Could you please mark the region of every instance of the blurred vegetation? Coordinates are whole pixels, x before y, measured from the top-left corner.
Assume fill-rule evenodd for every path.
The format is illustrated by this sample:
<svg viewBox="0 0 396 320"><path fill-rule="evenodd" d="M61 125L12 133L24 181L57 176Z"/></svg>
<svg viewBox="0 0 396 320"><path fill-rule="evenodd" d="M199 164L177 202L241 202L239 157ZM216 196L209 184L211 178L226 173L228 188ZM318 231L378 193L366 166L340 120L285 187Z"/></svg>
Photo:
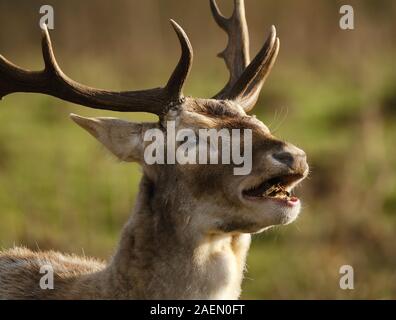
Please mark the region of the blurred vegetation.
<svg viewBox="0 0 396 320"><path fill-rule="evenodd" d="M261 46L269 26L275 23L282 42L280 56L261 97L255 112L277 135L302 147L308 154L312 172L310 177L298 191L304 199L304 211L296 223L255 236L248 260L248 273L243 288L243 299L298 298L396 298L396 153L395 149L396 131L396 3L392 1L348 1L355 8L355 31L341 31L338 26L340 1L270 1L246 0L246 6L251 37L252 55ZM116 116L129 119L156 119L147 114L119 114L89 110L45 96L21 94L5 97L0 107L0 246L26 245L32 248L55 249L106 258L110 255L133 205L140 175L138 165L117 163L91 138L68 120L68 113L75 112L84 115ZM228 80L223 62L214 55L225 47L225 34L216 27L210 15L208 1L153 0L81 1L45 1L55 8L55 30L51 32L58 61L67 74L84 84L111 89L136 89L161 85L166 81L179 56L179 46L167 20L172 17L185 28L191 39L195 50L194 68L185 91L192 96L210 97ZM0 52L16 64L33 69L41 68L39 12L42 1L0 1ZM339 267L345 264L353 265L355 272L355 290L344 291L339 288ZM219 5L230 13L231 1L219 0Z"/></svg>

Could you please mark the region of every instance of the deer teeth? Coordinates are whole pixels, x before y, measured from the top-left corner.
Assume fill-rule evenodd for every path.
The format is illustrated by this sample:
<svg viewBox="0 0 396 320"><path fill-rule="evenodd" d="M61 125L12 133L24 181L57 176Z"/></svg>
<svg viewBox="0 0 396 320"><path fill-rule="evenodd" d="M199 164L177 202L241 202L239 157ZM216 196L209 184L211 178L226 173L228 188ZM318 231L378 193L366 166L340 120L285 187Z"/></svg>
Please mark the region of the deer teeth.
<svg viewBox="0 0 396 320"><path fill-rule="evenodd" d="M286 199L290 199L292 195L291 194L292 188L291 184L293 181L293 176L278 176L280 177L275 177L263 182L260 184L250 188L243 191L243 196L254 197L262 197L260 198L268 197Z"/></svg>
<svg viewBox="0 0 396 320"><path fill-rule="evenodd" d="M277 184L270 187L270 188L265 191L264 196L274 196L280 193L283 193L284 189L280 184Z"/></svg>
<svg viewBox="0 0 396 320"><path fill-rule="evenodd" d="M288 198L291 196L290 192L285 189L285 187L280 184L277 184L272 186L265 192L264 192L262 196L277 198Z"/></svg>

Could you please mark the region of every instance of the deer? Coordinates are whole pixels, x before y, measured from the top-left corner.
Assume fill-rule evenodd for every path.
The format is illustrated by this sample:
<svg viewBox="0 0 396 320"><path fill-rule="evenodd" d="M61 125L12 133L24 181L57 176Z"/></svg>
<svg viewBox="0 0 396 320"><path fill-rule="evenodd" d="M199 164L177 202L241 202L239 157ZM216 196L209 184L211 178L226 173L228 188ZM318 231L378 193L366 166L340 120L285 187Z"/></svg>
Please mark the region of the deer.
<svg viewBox="0 0 396 320"><path fill-rule="evenodd" d="M108 262L51 251L35 251L22 247L15 247L0 252L0 299L236 299L240 297L247 256L253 234L262 232L274 226L289 224L297 218L301 210L301 200L291 192L309 173L306 154L299 148L272 135L268 127L254 115L249 114L256 104L263 85L275 63L280 46L275 27L271 27L268 38L253 60L250 60L249 36L243 0L234 0L234 9L230 18L223 15L215 0L210 0L210 6L215 22L227 34L228 42L225 50L218 55L224 60L229 73L229 81L213 98L195 98L183 95L183 86L190 71L193 59L192 46L185 32L174 20L170 21L181 45L181 57L165 86L146 90L117 92L88 87L69 78L60 68L56 60L47 27L42 25L42 50L45 68L41 71L28 71L13 64L0 55L0 98L13 93L40 93L90 108L123 112L149 112L159 117L157 122L141 123L112 118L86 118L71 113L71 119L95 138L120 161L139 163L143 170L134 210L122 231L118 245ZM147 143L143 138L148 130L154 129L165 132L166 121L176 121L176 131L186 127L196 131L200 128L215 129L248 128L252 133L252 171L246 175L233 175L232 164L156 164L148 165L144 159L144 150ZM40 288L40 267L50 265L53 270L54 287L50 291Z"/></svg>

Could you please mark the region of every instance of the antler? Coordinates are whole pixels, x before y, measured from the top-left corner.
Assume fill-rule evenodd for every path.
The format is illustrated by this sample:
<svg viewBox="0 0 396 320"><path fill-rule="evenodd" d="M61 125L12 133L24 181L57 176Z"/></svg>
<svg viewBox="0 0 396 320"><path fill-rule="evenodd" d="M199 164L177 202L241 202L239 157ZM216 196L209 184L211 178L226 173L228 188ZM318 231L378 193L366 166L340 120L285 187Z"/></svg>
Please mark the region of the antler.
<svg viewBox="0 0 396 320"><path fill-rule="evenodd" d="M42 93L91 108L117 111L124 112L135 112L139 111L153 113L158 115L162 114L169 105L173 103L178 103L183 97L182 91L183 85L189 73L192 63L193 54L191 45L187 36L183 30L175 21L171 20L172 25L179 39L182 51L181 57L165 88L157 88L145 90L135 91L116 92L92 88L78 83L74 81L65 75L57 64L53 51L48 31L45 24L42 27L42 49L45 66L44 70L40 71L28 71L18 67L0 55L0 99L9 94L19 92L29 92Z"/></svg>
<svg viewBox="0 0 396 320"><path fill-rule="evenodd" d="M276 30L274 26L271 27L270 35L262 48L251 63L249 55L249 37L247 24L245 16L245 8L243 0L234 0L234 10L231 18L225 18L221 13L215 1L216 0L210 0L211 10L216 22L228 35L228 43L226 49L218 55L223 58L230 73L230 77L228 83L219 93L214 96L215 99L226 99L238 102L246 111L250 111L256 103L263 85L273 66L279 51L280 40L276 36Z"/></svg>

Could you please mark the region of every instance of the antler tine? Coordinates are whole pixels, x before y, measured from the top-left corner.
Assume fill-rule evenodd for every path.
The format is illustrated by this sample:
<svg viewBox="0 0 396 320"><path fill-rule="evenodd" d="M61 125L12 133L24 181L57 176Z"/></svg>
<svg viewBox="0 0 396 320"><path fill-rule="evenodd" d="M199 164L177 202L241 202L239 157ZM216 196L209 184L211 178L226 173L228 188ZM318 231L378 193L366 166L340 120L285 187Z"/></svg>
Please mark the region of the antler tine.
<svg viewBox="0 0 396 320"><path fill-rule="evenodd" d="M274 64L278 54L280 44L279 40L276 36L276 30L274 26L271 27L270 34L264 45L252 62L250 62L249 53L249 40L248 29L245 16L244 0L234 0L234 11L232 17L227 19L221 14L216 4L215 0L210 0L211 7L213 15L218 25L227 32L229 39L227 47L219 56L223 57L230 72L230 78L227 84L214 98L219 99L225 99L237 101L243 107L245 111L250 111L254 106L259 96L260 91Z"/></svg>
<svg viewBox="0 0 396 320"><path fill-rule="evenodd" d="M262 48L237 81L232 88L228 97L229 99L238 101L246 111L250 111L254 106L258 99L261 89L273 66L279 53L280 41L276 36L276 29L272 25L270 34Z"/></svg>
<svg viewBox="0 0 396 320"><path fill-rule="evenodd" d="M228 82L226 85L214 98L221 99L227 97L232 87L238 79L250 61L249 46L249 36L247 24L245 16L245 8L243 0L234 0L234 10L232 16L229 18L225 18L220 11L215 0L210 0L210 7L215 20L221 29L222 28L228 35L228 43L225 50L218 54L219 57L223 58L230 73L230 77Z"/></svg>
<svg viewBox="0 0 396 320"><path fill-rule="evenodd" d="M167 84L164 88L156 88L147 90L118 92L92 88L78 83L66 76L57 64L53 50L48 30L44 24L42 27L42 49L45 66L44 70L40 71L27 71L16 66L0 55L0 99L9 94L19 92L31 92L47 94L61 99L88 107L98 109L110 110L122 112L147 112L161 115L171 103L179 103L182 98L182 88L191 67L192 61L192 48L187 36L181 27L172 20L172 24L178 36L182 49L182 55L174 71Z"/></svg>
<svg viewBox="0 0 396 320"><path fill-rule="evenodd" d="M53 50L51 41L48 30L46 24L42 24L41 27L42 40L41 41L42 53L45 66L45 67L44 71L56 73L62 73L61 69L60 68L57 63Z"/></svg>
<svg viewBox="0 0 396 320"><path fill-rule="evenodd" d="M211 10L215 20L218 25L225 31L227 31L228 21L228 20L220 11L215 0L211 0L210 3Z"/></svg>
<svg viewBox="0 0 396 320"><path fill-rule="evenodd" d="M190 42L185 32L175 21L171 19L171 23L178 37L181 47L182 53L178 64L170 78L166 86L168 93L172 100L176 101L183 96L182 91L184 83L191 69L193 58L193 50Z"/></svg>

